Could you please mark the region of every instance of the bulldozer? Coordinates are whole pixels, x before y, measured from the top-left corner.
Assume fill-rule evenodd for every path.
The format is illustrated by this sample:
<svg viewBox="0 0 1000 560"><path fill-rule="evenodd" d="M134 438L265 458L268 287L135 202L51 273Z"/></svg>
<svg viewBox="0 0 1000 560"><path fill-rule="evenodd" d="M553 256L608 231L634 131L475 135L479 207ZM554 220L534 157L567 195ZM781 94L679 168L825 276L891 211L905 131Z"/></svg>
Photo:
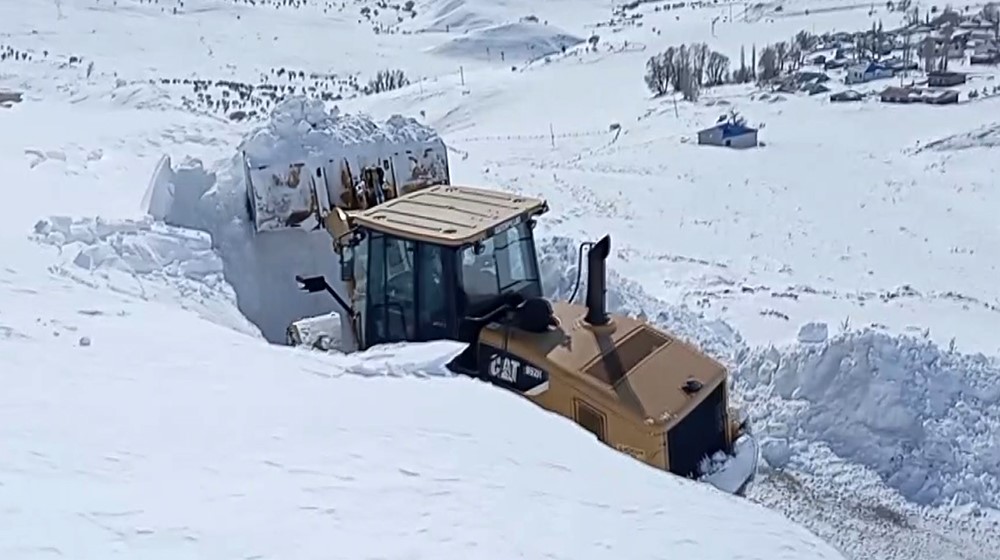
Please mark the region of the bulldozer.
<svg viewBox="0 0 1000 560"><path fill-rule="evenodd" d="M759 451L748 417L730 404L728 373L722 364L686 342L639 319L609 313L606 306L606 262L611 250L610 236L581 245L579 270L586 250L587 276L584 303L574 303L583 275L568 302L544 299L534 234L538 219L550 209L544 200L502 191L451 184L446 173L426 181L389 180L378 165L361 165L357 180L345 173L340 193L333 193L321 167L297 175L308 188L296 216L287 211L283 224L261 219L259 231L292 228L324 229L331 237L340 278L295 276L302 290L310 294L325 293L334 298L341 311L294 321L287 329L288 344L342 352L360 351L388 343L452 340L468 345L446 365L453 373L482 380L519 395L580 425L602 443L654 467L679 476L701 480L729 493L744 495L756 474ZM261 188L250 194L260 209Z"/></svg>

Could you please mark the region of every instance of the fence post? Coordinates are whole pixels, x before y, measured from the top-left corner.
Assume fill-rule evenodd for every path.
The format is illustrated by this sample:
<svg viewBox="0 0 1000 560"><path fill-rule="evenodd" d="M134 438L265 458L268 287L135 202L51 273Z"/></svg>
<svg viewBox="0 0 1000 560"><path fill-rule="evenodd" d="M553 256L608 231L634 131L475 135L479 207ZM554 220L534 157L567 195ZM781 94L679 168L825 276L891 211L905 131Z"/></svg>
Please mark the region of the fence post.
<svg viewBox="0 0 1000 560"><path fill-rule="evenodd" d="M555 138L553 125L554 124L550 123L550 132L551 144L552 148L555 148Z"/></svg>

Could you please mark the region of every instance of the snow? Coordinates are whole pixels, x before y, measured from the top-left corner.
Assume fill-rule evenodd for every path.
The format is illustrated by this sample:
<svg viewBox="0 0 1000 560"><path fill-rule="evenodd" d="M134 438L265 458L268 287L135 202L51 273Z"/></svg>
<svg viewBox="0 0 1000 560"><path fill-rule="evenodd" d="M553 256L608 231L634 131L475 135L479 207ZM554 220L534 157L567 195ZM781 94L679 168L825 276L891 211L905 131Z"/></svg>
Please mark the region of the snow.
<svg viewBox="0 0 1000 560"><path fill-rule="evenodd" d="M5 558L35 558L49 553L78 558L125 554L133 558L178 558L284 556L304 558L411 557L511 558L543 551L555 558L661 558L665 550L712 559L838 559L839 555L810 534L759 506L724 495L707 486L666 476L605 448L570 424L519 398L470 379L442 378L443 361L456 353L455 343L382 349L360 356L340 357L275 348L184 314L135 306L131 320L114 316L115 303L97 295L94 305L108 313L75 319L95 341L89 348L54 348L46 339L4 343L15 351L7 355L0 409L0 448L4 457L0 498L7 506L0 515L0 553ZM475 399L477 414L468 414L469 399Z"/></svg>
<svg viewBox="0 0 1000 560"><path fill-rule="evenodd" d="M732 457L721 451L714 456L706 459L710 465L700 467L705 474L700 480L711 484L717 488L735 494L745 493L749 485L747 474L757 472L760 453L759 446L755 438L743 436L734 441Z"/></svg>
<svg viewBox="0 0 1000 560"><path fill-rule="evenodd" d="M309 212L315 205L312 198L317 197L322 211L329 211L329 201L339 201L346 190L361 182L360 171L364 166L375 165L382 167L390 179L395 176L400 188L411 178L411 171L421 165L426 166L433 177L440 181L447 181L447 153L442 141L433 130L411 118L394 115L381 124L361 115L341 115L336 107L328 112L322 100L290 97L275 106L266 125L249 134L241 144L244 161L232 173L239 176L241 170L253 191L255 231L283 229L286 221L296 211ZM316 216L299 224L302 229L315 229L320 223ZM353 183L342 185L341 177L344 170L352 173ZM314 181L319 169L325 170L324 181ZM272 188L272 182L284 183L286 188ZM293 176L289 166L298 166ZM308 188L315 182L319 188Z"/></svg>
<svg viewBox="0 0 1000 560"><path fill-rule="evenodd" d="M869 330L839 335L821 346L804 345L791 352L765 351L753 353L740 363L738 374L750 394L772 392L798 406L783 404L767 414L754 409L772 405L751 401L750 416L781 426L799 441L825 442L838 456L873 469L906 498L917 503L933 505L976 502L993 507L1000 507L1000 388L997 362L984 356L943 351L927 341Z"/></svg>
<svg viewBox="0 0 1000 560"><path fill-rule="evenodd" d="M560 52L564 49L583 43L583 39L568 34L559 28L534 22L518 22L477 29L447 41L431 50L436 54L467 58L515 63L523 61L530 61Z"/></svg>
<svg viewBox="0 0 1000 560"><path fill-rule="evenodd" d="M740 5L664 10L654 3L637 6L642 25L615 23L610 3L455 0L416 2L413 17L386 8L377 35L359 10L374 3L306 5L189 0L173 15L174 2L67 0L55 4L0 1L0 45L32 53L32 60L0 60L0 90L24 92L22 101L1 109L0 156L7 186L0 209L0 382L0 504L0 557L21 558L56 552L75 557L336 556L558 556L838 558L795 525L802 525L850 559L988 560L1000 549L1000 376L996 271L995 94L948 107L826 103L824 96L764 95L741 85L707 89L698 103L650 98L640 79L647 58L673 44L703 40L738 63L740 48L786 39L799 30L855 30L902 20L880 6L825 0L765 4L745 16ZM453 181L545 196L552 209L537 228L546 291L567 298L576 279L577 243L611 232L609 308L647 318L695 343L730 366L735 402L750 414L760 445L762 472L744 501L652 471L606 450L569 423L475 382L439 374L447 344L378 349L364 356L337 357L270 346L294 319L334 311L332 298L298 292L294 274L340 276L326 233L295 231L253 236L246 211L241 144L276 166L369 136L398 114L416 119L400 129L439 134L450 150ZM344 97L324 104L281 103L276 121L235 121L201 103L184 78L276 85ZM532 45L552 32L574 37L601 36L596 50L576 48L538 62L497 65L491 32ZM749 152L700 149L692 137L732 107L761 129L762 148ZM351 97L375 70L402 67L414 85L373 97ZM996 85L997 70L978 66L968 88ZM244 108L269 116L275 107L255 97ZM303 69L306 79L278 76L277 68Z"/></svg>

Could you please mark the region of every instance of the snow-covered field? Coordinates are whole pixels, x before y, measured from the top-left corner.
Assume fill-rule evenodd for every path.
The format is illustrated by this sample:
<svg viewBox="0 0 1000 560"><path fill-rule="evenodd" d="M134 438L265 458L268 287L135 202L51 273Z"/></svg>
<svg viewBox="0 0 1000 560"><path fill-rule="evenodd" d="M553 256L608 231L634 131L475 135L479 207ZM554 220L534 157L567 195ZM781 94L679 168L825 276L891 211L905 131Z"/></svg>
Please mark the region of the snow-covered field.
<svg viewBox="0 0 1000 560"><path fill-rule="evenodd" d="M0 107L0 164L5 173L0 219L0 556L258 557L563 557L836 558L799 528L751 505L642 468L524 402L463 379L438 379L441 345L383 350L344 359L267 346L288 319L333 308L327 297L300 295L283 272L336 274L324 234L250 238L237 147L261 123L226 117L237 111L267 115L273 107L267 83L286 96L306 93L381 119L401 112L437 129L451 148L452 180L544 195L553 209L540 226L547 288L563 298L571 291L577 242L612 233L610 305L681 333L732 366L736 389L762 435L767 469L749 497L805 526L849 558L989 559L1000 549L1000 348L1000 290L995 281L998 96L947 106L828 103L824 95L761 94L741 85L706 89L697 103L650 98L642 79L646 58L670 45L701 40L738 62L740 49L788 39L798 31L855 30L902 21L883 7L828 0L661 10L656 2L637 7L644 24L610 26L612 3L445 0L417 1L411 10L373 2L63 0L53 3L0 0L0 89L23 92L24 101ZM732 107L761 125L762 148L739 152L695 146L694 135ZM165 154L171 171L159 174L185 211L165 224L146 217L143 197ZM386 68L403 68L414 84L376 97L356 95L373 74ZM969 84L993 87L1000 72L978 66ZM597 53L574 43L599 33Z"/></svg>

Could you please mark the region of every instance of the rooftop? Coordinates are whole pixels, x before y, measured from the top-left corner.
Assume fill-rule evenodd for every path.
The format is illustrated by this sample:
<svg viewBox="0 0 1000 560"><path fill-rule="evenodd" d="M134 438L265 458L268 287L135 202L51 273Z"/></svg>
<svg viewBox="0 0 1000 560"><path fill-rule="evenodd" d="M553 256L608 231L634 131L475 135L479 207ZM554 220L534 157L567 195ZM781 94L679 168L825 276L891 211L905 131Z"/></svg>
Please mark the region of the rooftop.
<svg viewBox="0 0 1000 560"><path fill-rule="evenodd" d="M522 196L518 194L470 187L449 185L438 185L409 193L354 215L352 220L358 225L388 234L430 241L441 245L458 246L479 241L493 234L499 226L523 216L541 214L548 210L545 200Z"/></svg>

